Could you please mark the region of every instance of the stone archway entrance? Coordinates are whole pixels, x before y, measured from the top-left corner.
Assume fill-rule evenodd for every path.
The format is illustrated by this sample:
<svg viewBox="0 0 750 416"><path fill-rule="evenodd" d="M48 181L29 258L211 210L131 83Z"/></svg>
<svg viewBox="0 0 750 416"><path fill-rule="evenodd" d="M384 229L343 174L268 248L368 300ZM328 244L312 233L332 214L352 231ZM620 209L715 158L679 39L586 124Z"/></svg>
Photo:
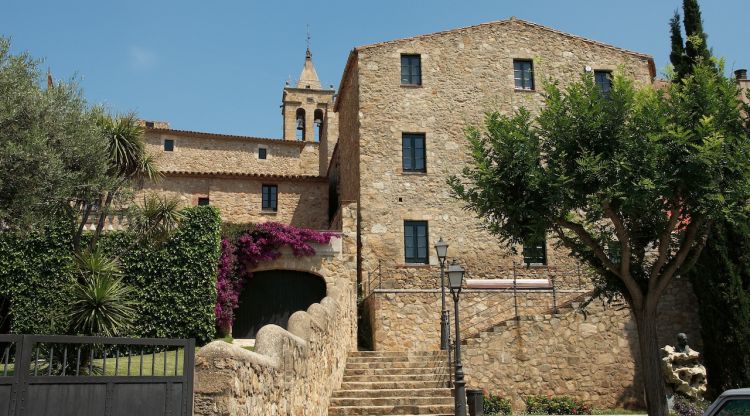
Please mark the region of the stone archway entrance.
<svg viewBox="0 0 750 416"><path fill-rule="evenodd" d="M289 318L294 312L307 309L311 304L319 302L326 296L326 282L318 276L305 272L282 270L273 270L254 273L252 278L248 280L243 289L239 301L239 306L235 313L236 318L232 330L232 337L237 338L254 338L258 330L264 325L273 324L286 328Z"/></svg>

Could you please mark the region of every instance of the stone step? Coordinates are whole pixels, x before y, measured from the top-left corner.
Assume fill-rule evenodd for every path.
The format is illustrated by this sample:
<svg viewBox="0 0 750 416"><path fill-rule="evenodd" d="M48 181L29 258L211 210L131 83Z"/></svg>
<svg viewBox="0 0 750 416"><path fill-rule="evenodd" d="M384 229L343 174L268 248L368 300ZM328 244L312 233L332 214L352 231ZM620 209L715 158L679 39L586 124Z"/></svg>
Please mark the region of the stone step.
<svg viewBox="0 0 750 416"><path fill-rule="evenodd" d="M349 357L390 357L413 356L422 356L426 357L435 356L447 356L447 351L356 351L349 353Z"/></svg>
<svg viewBox="0 0 750 416"><path fill-rule="evenodd" d="M454 406L452 405L394 405L372 406L333 406L329 408L329 416L372 415L449 415L453 415Z"/></svg>
<svg viewBox="0 0 750 416"><path fill-rule="evenodd" d="M344 390L344 389L334 392L333 397L336 398L370 398L393 397L405 396L408 397L452 397L452 393L451 389L444 386L437 388L413 388L409 389L405 388L393 389L384 389L372 390L366 389Z"/></svg>
<svg viewBox="0 0 750 416"><path fill-rule="evenodd" d="M447 358L446 360L428 361L395 361L391 362L383 361L361 362L354 362L347 360L345 371L352 369L366 369L370 368L372 369L395 368L434 368L445 367L447 364Z"/></svg>
<svg viewBox="0 0 750 416"><path fill-rule="evenodd" d="M450 371L448 365L444 366L422 367L400 368L347 368L344 375L387 375L410 374L448 374Z"/></svg>
<svg viewBox="0 0 750 416"><path fill-rule="evenodd" d="M435 397L431 396L427 397L404 397L394 396L392 397L358 398L343 397L331 399L331 406L347 407L360 406L383 406L388 405L395 406L418 405L450 405L455 402L452 396Z"/></svg>
<svg viewBox="0 0 750 416"><path fill-rule="evenodd" d="M443 355L402 355L398 356L367 356L349 357L346 361L356 363L379 362L391 363L392 362L438 362L447 361L447 356Z"/></svg>
<svg viewBox="0 0 750 416"><path fill-rule="evenodd" d="M343 382L386 382L421 381L436 381L447 380L449 375L446 371L441 374L432 373L420 374L384 374L374 375L370 374L364 375L352 375L345 373L343 377Z"/></svg>
<svg viewBox="0 0 750 416"><path fill-rule="evenodd" d="M445 387L447 382L447 378L446 380L422 381L397 381L359 382L343 382L341 386L341 390L352 390L375 389L408 389L431 388L438 388Z"/></svg>

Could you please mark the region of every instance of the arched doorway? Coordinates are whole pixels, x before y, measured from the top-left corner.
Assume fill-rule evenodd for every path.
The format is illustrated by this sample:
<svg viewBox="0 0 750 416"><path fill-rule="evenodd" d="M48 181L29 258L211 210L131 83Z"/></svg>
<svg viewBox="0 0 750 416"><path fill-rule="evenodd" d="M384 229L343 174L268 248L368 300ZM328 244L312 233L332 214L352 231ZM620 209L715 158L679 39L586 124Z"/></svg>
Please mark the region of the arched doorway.
<svg viewBox="0 0 750 416"><path fill-rule="evenodd" d="M311 304L319 302L325 297L326 293L325 281L318 276L304 272L281 270L254 272L253 277L249 279L242 290L239 301L239 306L235 314L236 319L232 329L233 338L254 338L258 330L264 325L273 324L286 328L289 318L294 312L307 309Z"/></svg>

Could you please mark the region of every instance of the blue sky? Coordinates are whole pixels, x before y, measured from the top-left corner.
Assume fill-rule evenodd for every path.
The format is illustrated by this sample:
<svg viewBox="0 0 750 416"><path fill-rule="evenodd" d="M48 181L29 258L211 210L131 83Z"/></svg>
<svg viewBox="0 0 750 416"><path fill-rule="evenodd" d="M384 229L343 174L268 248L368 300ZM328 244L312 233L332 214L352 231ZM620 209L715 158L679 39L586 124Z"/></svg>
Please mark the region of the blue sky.
<svg viewBox="0 0 750 416"><path fill-rule="evenodd" d="M281 137L280 99L285 80L298 77L304 60L306 25L311 27L313 59L322 84L338 86L347 55L354 46L459 27L515 16L565 31L654 56L659 72L667 65L669 52L668 21L682 0L652 0L606 1L572 0L478 1L462 0L402 1L382 0L362 2L358 0L259 2L253 0L237 1L140 1L64 1L4 0L0 13L0 35L12 38L13 52L28 51L35 57L44 59L43 68L50 68L56 79L78 78L89 102L106 104L113 112L136 111L141 118L170 121L172 128L267 137ZM703 0L701 6L709 43L716 55L725 57L729 69L750 67L750 23L747 17L747 0Z"/></svg>

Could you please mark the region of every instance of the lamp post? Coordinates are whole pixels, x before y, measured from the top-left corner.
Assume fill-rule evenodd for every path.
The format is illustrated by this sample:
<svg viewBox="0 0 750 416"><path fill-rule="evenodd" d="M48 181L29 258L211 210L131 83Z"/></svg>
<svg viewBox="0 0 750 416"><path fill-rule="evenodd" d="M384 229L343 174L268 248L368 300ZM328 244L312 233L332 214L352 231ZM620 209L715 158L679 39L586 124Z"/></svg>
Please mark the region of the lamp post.
<svg viewBox="0 0 750 416"><path fill-rule="evenodd" d="M444 267L447 254L448 244L443 241L441 237L434 247L436 251L440 266L441 290L441 322L440 350L449 350L449 329L448 314L446 306L445 279Z"/></svg>
<svg viewBox="0 0 750 416"><path fill-rule="evenodd" d="M467 408L464 375L461 360L461 341L459 325L459 310L458 303L464 275L464 270L454 259L448 268L448 276L450 289L454 302L455 340L455 380L454 384L455 398L455 416L467 416Z"/></svg>

